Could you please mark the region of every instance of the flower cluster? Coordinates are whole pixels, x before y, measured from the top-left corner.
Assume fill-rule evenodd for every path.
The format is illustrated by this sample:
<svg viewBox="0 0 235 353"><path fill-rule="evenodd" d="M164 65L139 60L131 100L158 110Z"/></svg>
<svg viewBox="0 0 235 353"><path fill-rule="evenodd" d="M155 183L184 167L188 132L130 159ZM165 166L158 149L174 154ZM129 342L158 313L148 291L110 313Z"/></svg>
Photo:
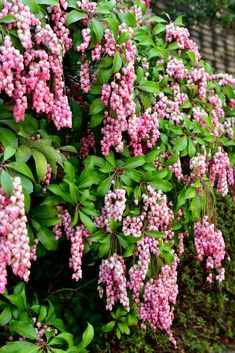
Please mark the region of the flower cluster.
<svg viewBox="0 0 235 353"><path fill-rule="evenodd" d="M22 191L21 179L18 177L13 178L13 191L11 196L9 198L0 188L0 293L4 292L7 282L7 274L6 267L11 266L13 273L21 277L24 281L28 281L30 273L31 261L36 255L34 246L32 251L30 250L28 233L26 225L27 223L27 218L25 214L24 201L24 195Z"/></svg>
<svg viewBox="0 0 235 353"><path fill-rule="evenodd" d="M125 193L127 192L123 189L116 189L113 191L109 191L107 195L105 195L104 203L104 207L103 207L101 212L101 216L96 219L95 221L97 225L101 226L105 226L107 231L111 233L110 223L110 219L112 219L116 221L120 221L122 220L122 216L125 210L126 204L126 200Z"/></svg>
<svg viewBox="0 0 235 353"><path fill-rule="evenodd" d="M63 227L65 234L67 238L71 243L71 256L69 260L69 267L73 269L73 273L72 278L78 281L82 276L82 268L81 270L83 252L84 248L84 239L90 235L84 225L77 225L77 227L71 226L71 217L68 211L61 206L57 206L58 212L60 213L56 216L62 220L56 225L52 228L57 240L62 236L62 227Z"/></svg>
<svg viewBox="0 0 235 353"><path fill-rule="evenodd" d="M60 0L58 5L56 6L52 6L48 8L48 13L49 11L51 19L53 22L53 29L58 38L63 44L64 48L66 52L70 50L72 47L72 40L70 37L70 32L68 28L66 28L66 10L68 5L67 1L63 0Z"/></svg>
<svg viewBox="0 0 235 353"><path fill-rule="evenodd" d="M136 47L132 43L131 38L123 44L125 52L125 58L128 64L119 71L121 72L115 73L113 81L109 84L105 84L103 85L101 101L108 106L105 112L104 126L101 131L103 136L101 143L102 149L102 153L107 156L111 147L114 146L117 152L121 152L123 149L122 133L128 130L128 123L127 119L134 116L136 107L133 98L135 75L134 62L136 51ZM105 30L105 40L106 38L105 47L108 55L113 56L118 48L115 44L115 39L111 35L111 31ZM115 116L110 114L109 109L115 112ZM120 27L120 31L125 30Z"/></svg>
<svg viewBox="0 0 235 353"><path fill-rule="evenodd" d="M140 292L144 285L144 281L146 277L148 269L151 259L151 254L159 255L159 251L157 247L158 243L156 239L154 239L149 236L145 235L141 240L137 242L137 248L134 254L134 258L138 258L138 263L132 266L129 271L129 276L130 278L128 284L128 288L132 290L132 299L135 304L139 304L140 302L139 295L140 297Z"/></svg>
<svg viewBox="0 0 235 353"><path fill-rule="evenodd" d="M223 196L227 195L228 191L228 185L234 186L234 181L232 169L230 165L230 161L227 153L222 151L222 147L219 147L218 150L213 157L213 158L208 164L210 183L211 181L212 187L216 183L216 179L218 179L217 182L217 191L223 195L221 196Z"/></svg>
<svg viewBox="0 0 235 353"><path fill-rule="evenodd" d="M185 68L182 60L174 58L170 60L169 61L167 64L166 72L169 76L174 78L175 79L183 80L188 75L188 71Z"/></svg>
<svg viewBox="0 0 235 353"><path fill-rule="evenodd" d="M214 224L210 223L207 216L205 216L202 221L199 221L194 224L194 241L198 259L201 261L206 257L206 268L211 269L216 268L218 271L218 275L216 276L216 280L223 281L224 277L224 268L220 265L225 256L225 245L224 241L223 236L220 230L215 229ZM213 273L212 275L211 271L207 278L208 281L211 282L213 278Z"/></svg>
<svg viewBox="0 0 235 353"><path fill-rule="evenodd" d="M73 269L74 274L73 272L72 278L76 280L77 281L82 278L82 259L84 247L84 238L88 237L89 235L88 231L87 230L84 225L78 225L75 230L74 234L70 236L71 246L71 257L69 260L69 267Z"/></svg>
<svg viewBox="0 0 235 353"><path fill-rule="evenodd" d="M127 236L131 235L135 237L140 237L142 234L143 225L144 217L143 215L139 215L141 216L133 217L127 216L123 221L123 226L122 230L125 235Z"/></svg>
<svg viewBox="0 0 235 353"><path fill-rule="evenodd" d="M103 285L106 285L105 291L107 302L106 309L111 311L113 306L116 302L120 302L128 312L130 310L129 305L129 299L127 295L126 267L123 258L115 253L111 257L102 261L99 270L98 290L101 298L104 296L104 290Z"/></svg>
<svg viewBox="0 0 235 353"><path fill-rule="evenodd" d="M144 207L143 205L143 214L147 220L147 229L151 231L166 231L170 225L174 216L173 211L168 207L167 202L167 198L161 190L155 191L152 186L148 185L147 188L147 193L142 195Z"/></svg>
<svg viewBox="0 0 235 353"><path fill-rule="evenodd" d="M83 43L82 43L77 47L77 51L80 52L84 53L86 51L90 44L91 40L90 29L88 28L86 28L82 30L82 33Z"/></svg>
<svg viewBox="0 0 235 353"><path fill-rule="evenodd" d="M81 88L84 93L88 93L88 92L90 89L90 70L89 61L85 61L85 63L81 65L80 70L80 80Z"/></svg>
<svg viewBox="0 0 235 353"><path fill-rule="evenodd" d="M42 112L47 114L48 118L52 120L57 128L68 127L72 127L72 115L68 104L68 100L64 93L63 69L61 52L62 47L56 34L47 23L44 28L38 19L32 14L27 6L23 5L22 0L14 0L11 2L4 2L0 15L12 15L16 17L16 21L8 25L9 27L17 30L21 43L25 50L22 54L13 47L10 36L6 36L3 44L0 48L0 75L1 81L0 88L0 92L5 91L8 96L12 97L14 102L13 113L16 121L20 121L24 120L25 111L29 106L28 94L32 97L32 109L35 109L37 113ZM67 36L67 41L65 45L70 47L69 40ZM52 92L50 91L51 82L53 87ZM30 32L35 29L34 35ZM59 29L62 31L61 24ZM69 35L66 29L66 35ZM62 20L65 21L65 16Z"/></svg>
<svg viewBox="0 0 235 353"><path fill-rule="evenodd" d="M86 134L83 138L82 136L81 142L80 153L83 159L84 159L89 156L90 152L90 149L95 147L95 140L93 132L89 129L87 129Z"/></svg>
<svg viewBox="0 0 235 353"><path fill-rule="evenodd" d="M149 323L152 328L154 329L158 328L167 332L169 339L173 344L176 348L176 342L172 334L171 329L172 322L174 317L173 312L175 308L170 305L176 303L176 299L178 294L177 275L177 267L179 260L175 254L175 258L173 264L170 266L166 265L162 267L161 272L157 279L150 279L146 284L144 289L143 302L140 309L140 317L143 322L142 326L145 330L146 324L144 323Z"/></svg>
<svg viewBox="0 0 235 353"><path fill-rule="evenodd" d="M52 177L52 169L50 164L47 165L47 170L46 174L41 183L43 186L46 186L50 184ZM46 188L44 187L43 188L43 192L46 192Z"/></svg>
<svg viewBox="0 0 235 353"><path fill-rule="evenodd" d="M184 49L188 49L193 51L197 60L200 60L201 57L199 53L198 48L196 43L190 39L190 35L189 31L185 28L178 26L173 23L171 23L166 26L166 41L171 42L176 41L179 47L179 49L183 50Z"/></svg>
<svg viewBox="0 0 235 353"><path fill-rule="evenodd" d="M134 115L129 119L128 132L130 139L130 144L133 150L133 155L138 155L142 154L147 151L148 148L152 148L155 144L160 135L158 128L159 127L158 120L156 112L151 112L151 109L148 109L143 115L138 117Z"/></svg>

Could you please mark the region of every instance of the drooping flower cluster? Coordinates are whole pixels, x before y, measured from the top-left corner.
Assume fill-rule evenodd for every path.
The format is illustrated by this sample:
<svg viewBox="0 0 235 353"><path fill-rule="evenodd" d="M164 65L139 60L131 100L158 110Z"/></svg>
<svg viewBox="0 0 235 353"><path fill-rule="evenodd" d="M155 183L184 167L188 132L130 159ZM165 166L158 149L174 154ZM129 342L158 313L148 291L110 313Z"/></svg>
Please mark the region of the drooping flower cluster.
<svg viewBox="0 0 235 353"><path fill-rule="evenodd" d="M20 121L24 120L25 111L29 106L28 94L32 97L32 108L39 112L45 113L54 123L57 128L68 127L72 127L72 115L68 104L68 100L64 93L64 87L62 61L61 51L62 47L56 34L48 24L43 27L40 21L30 11L28 7L23 4L22 0L14 0L11 2L4 2L0 15L12 15L16 17L16 21L9 24L8 27L17 30L21 43L25 50L22 54L14 48L10 37L6 36L3 44L0 48L0 75L1 81L0 88L0 92L5 91L8 96L13 98L14 105L13 112L16 121ZM50 81L52 84L52 92L50 88ZM31 30L35 31L32 36Z"/></svg>
<svg viewBox="0 0 235 353"><path fill-rule="evenodd" d="M200 60L201 57L199 53L197 45L194 41L190 39L190 35L189 31L185 28L178 26L173 23L171 23L166 26L166 41L171 42L176 41L179 47L179 49L183 50L184 49L188 49L193 51L197 60Z"/></svg>
<svg viewBox="0 0 235 353"><path fill-rule="evenodd" d="M148 109L143 115L138 117L135 115L129 118L128 133L130 137L130 144L133 150L133 155L138 155L142 154L147 151L148 148L152 148L155 144L160 135L158 128L159 127L158 120L156 112L151 112L151 109Z"/></svg>
<svg viewBox="0 0 235 353"><path fill-rule="evenodd" d="M70 50L72 46L72 39L68 36L70 36L70 32L68 28L66 28L66 12L65 12L68 6L68 5L67 1L63 0L59 0L59 4L56 6L52 6L48 8L48 13L49 11L51 19L53 22L53 29L58 38L63 44L64 48L66 52Z"/></svg>
<svg viewBox="0 0 235 353"><path fill-rule="evenodd" d="M103 297L105 291L106 300L107 302L106 309L111 311L114 304L120 302L128 312L130 310L129 305L129 299L127 295L126 267L123 258L115 253L109 258L102 260L99 271L98 289L100 297ZM102 287L105 286L105 289Z"/></svg>
<svg viewBox="0 0 235 353"><path fill-rule="evenodd" d="M194 226L194 241L198 259L202 262L205 257L206 259L206 267L210 270L214 268L218 270L218 275L216 275L216 279L221 282L224 278L224 273L225 271L221 264L224 259L225 255L225 245L223 237L221 231L216 229L214 225L209 220L206 215L202 220L195 223ZM207 279L210 283L213 279L214 275L210 272Z"/></svg>
<svg viewBox="0 0 235 353"><path fill-rule="evenodd" d="M132 299L135 304L139 304L140 302L139 295L140 297L140 292L144 285L144 281L146 277L148 269L151 259L151 254L154 254L155 256L159 255L159 251L157 247L158 241L154 239L149 236L145 235L141 240L137 242L137 248L134 254L134 258L138 258L138 263L132 266L129 271L129 276L130 278L128 284L128 288L132 290Z"/></svg>
<svg viewBox="0 0 235 353"><path fill-rule="evenodd" d="M84 225L78 225L75 230L74 234L70 237L71 245L71 256L69 260L69 267L73 269L73 272L72 279L75 279L77 281L82 278L82 259L84 248L84 238L88 237L89 235L88 231L87 230Z"/></svg>
<svg viewBox="0 0 235 353"><path fill-rule="evenodd" d="M93 132L89 129L87 129L86 134L83 138L82 136L81 142L80 153L83 159L84 159L89 156L91 147L92 148L94 148L95 144L95 140Z"/></svg>
<svg viewBox="0 0 235 353"><path fill-rule="evenodd" d="M185 68L182 60L174 58L170 60L169 61L167 64L166 72L169 76L174 78L175 79L183 80L188 75L188 71Z"/></svg>
<svg viewBox="0 0 235 353"><path fill-rule="evenodd" d="M13 191L11 196L9 198L0 188L0 293L4 292L7 282L7 272L6 267L10 266L14 274L20 276L24 281L28 281L30 273L31 260L35 259L36 253L35 245L31 251L29 243L28 231L26 226L27 222L27 218L25 214L24 199L24 195L22 191L21 179L18 177L13 178Z"/></svg>
<svg viewBox="0 0 235 353"><path fill-rule="evenodd" d="M144 205L143 208L143 214L147 220L147 230L154 231L166 231L169 227L174 216L173 211L168 207L167 202L167 198L161 190L157 191L156 192L152 186L148 185L147 188L147 193L142 195Z"/></svg>
<svg viewBox="0 0 235 353"><path fill-rule="evenodd" d="M86 28L82 30L82 34L83 42L77 47L77 51L80 52L84 53L86 51L90 44L91 40L90 29L88 28Z"/></svg>
<svg viewBox="0 0 235 353"><path fill-rule="evenodd" d="M109 191L104 200L104 207L103 207L101 212L101 216L96 219L95 221L98 226L105 226L107 231L107 232L111 232L110 223L110 219L112 219L115 221L120 221L122 220L122 216L125 210L126 204L126 198L125 196L126 190L122 189L116 189L113 191Z"/></svg>
<svg viewBox="0 0 235 353"><path fill-rule="evenodd" d="M120 70L120 72L116 73L113 80L110 84L105 84L103 85L101 101L108 106L105 112L104 126L101 131L103 136L101 143L102 149L102 153L107 156L111 147L114 146L117 152L123 151L123 146L122 133L128 129L128 117L135 116L135 104L133 100L134 85L135 77L134 60L136 52L136 47L132 43L131 38L122 45L127 65ZM116 44L114 37L110 37L111 34L106 29L105 34L105 47L108 51L107 55L113 56L119 48ZM115 116L109 112L110 107L115 113ZM120 26L120 32L126 31L126 29ZM106 42L112 40L112 46L110 42L106 48Z"/></svg>
<svg viewBox="0 0 235 353"><path fill-rule="evenodd" d="M127 236L131 235L135 237L139 237L142 235L143 223L144 219L144 215L139 215L141 216L133 217L127 216L123 221L123 226L122 230L125 235Z"/></svg>
<svg viewBox="0 0 235 353"><path fill-rule="evenodd" d="M169 337L169 339L173 344L176 348L176 342L172 334L171 329L172 324L174 316L173 314L174 308L171 304L175 304L178 293L177 276L177 266L179 261L178 257L174 254L174 261L171 266L167 265L163 266L161 269L160 275L155 279L150 279L146 284L144 288L143 302L140 309L140 317L143 322L142 328L146 329L146 323L149 323L152 328L154 329L158 328L162 330L165 330Z"/></svg>
<svg viewBox="0 0 235 353"><path fill-rule="evenodd" d="M228 191L228 185L234 186L234 180L232 168L231 169L229 158L227 153L222 151L222 147L219 147L218 150L213 157L214 158L210 161L208 165L210 181L213 187L216 182L217 182L217 191L223 195L221 196L223 196L227 195Z"/></svg>
<svg viewBox="0 0 235 353"><path fill-rule="evenodd" d="M46 192L46 190L45 186L49 185L51 181L52 175L52 169L50 164L47 165L47 170L46 174L41 183L44 187L43 188L43 192Z"/></svg>
<svg viewBox="0 0 235 353"><path fill-rule="evenodd" d="M82 259L84 247L84 239L88 237L89 233L84 225L78 225L75 227L71 226L72 219L68 211L61 206L57 206L58 213L57 217L61 219L60 223L53 227L53 231L57 240L62 236L62 227L64 231L67 238L71 243L71 256L69 260L69 267L73 269L73 273L72 278L78 281L82 276Z"/></svg>
<svg viewBox="0 0 235 353"><path fill-rule="evenodd" d="M197 156L191 158L190 161L190 172L191 170L190 177L191 181L195 180L196 178L200 180L205 174L207 170L206 156L199 153L197 153Z"/></svg>
<svg viewBox="0 0 235 353"><path fill-rule="evenodd" d="M89 61L86 61L81 65L80 70L80 80L81 88L84 93L88 93L88 92L90 89L90 70Z"/></svg>

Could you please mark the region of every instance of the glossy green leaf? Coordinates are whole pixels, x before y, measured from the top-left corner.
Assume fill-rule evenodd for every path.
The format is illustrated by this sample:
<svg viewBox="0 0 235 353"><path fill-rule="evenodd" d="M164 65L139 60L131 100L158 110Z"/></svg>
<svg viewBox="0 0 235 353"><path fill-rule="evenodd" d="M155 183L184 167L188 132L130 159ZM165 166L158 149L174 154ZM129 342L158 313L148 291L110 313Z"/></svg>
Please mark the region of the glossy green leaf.
<svg viewBox="0 0 235 353"><path fill-rule="evenodd" d="M73 10L69 13L68 14L66 18L66 25L69 26L73 23L80 21L82 19L86 18L87 15L84 13L80 11L76 10Z"/></svg>
<svg viewBox="0 0 235 353"><path fill-rule="evenodd" d="M0 182L3 190L9 197L12 193L13 189L13 181L9 174L4 170L2 170L0 177Z"/></svg>

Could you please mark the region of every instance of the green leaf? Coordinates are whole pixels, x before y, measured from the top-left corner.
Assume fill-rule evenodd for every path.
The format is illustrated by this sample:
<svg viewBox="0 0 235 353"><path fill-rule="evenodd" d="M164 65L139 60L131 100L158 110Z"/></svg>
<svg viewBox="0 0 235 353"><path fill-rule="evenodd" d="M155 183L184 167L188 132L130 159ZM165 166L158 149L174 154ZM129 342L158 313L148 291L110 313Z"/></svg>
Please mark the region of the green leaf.
<svg viewBox="0 0 235 353"><path fill-rule="evenodd" d="M7 308L6 306L0 315L0 326L4 326L7 325L10 320L11 320L12 314L11 310L9 306L7 306Z"/></svg>
<svg viewBox="0 0 235 353"><path fill-rule="evenodd" d="M0 20L0 23L4 23L7 24L16 22L16 20L15 16L11 15L5 15L7 16L3 16Z"/></svg>
<svg viewBox="0 0 235 353"><path fill-rule="evenodd" d="M160 178L157 182L155 178L154 182L151 182L151 185L155 188L164 192L168 192L172 190L173 186L170 182L166 180L161 180Z"/></svg>
<svg viewBox="0 0 235 353"><path fill-rule="evenodd" d="M94 331L93 326L89 323L88 323L87 327L82 336L82 341L79 345L79 347L84 348L88 346L91 342L94 336Z"/></svg>
<svg viewBox="0 0 235 353"><path fill-rule="evenodd" d="M124 258L132 256L136 248L136 245L134 244L130 244L132 245L129 245L123 255L123 259Z"/></svg>
<svg viewBox="0 0 235 353"><path fill-rule="evenodd" d="M13 330L21 336L26 338L38 340L38 337L35 331L34 327L32 323L28 323L24 321L13 321L15 322L11 322L10 327L11 330Z"/></svg>
<svg viewBox="0 0 235 353"><path fill-rule="evenodd" d="M93 100L89 110L89 115L97 114L104 110L105 107L100 98L96 98L98 99Z"/></svg>
<svg viewBox="0 0 235 353"><path fill-rule="evenodd" d="M43 154L37 150L32 150L32 155L34 159L35 163L36 171L37 173L38 181L41 182L45 176L47 172L47 160Z"/></svg>
<svg viewBox="0 0 235 353"><path fill-rule="evenodd" d="M60 196L65 201L70 202L68 203L73 203L73 201L68 193L63 192L60 186L61 185L57 185L53 184L52 185L48 185L47 188L47 189L56 195Z"/></svg>
<svg viewBox="0 0 235 353"><path fill-rule="evenodd" d="M106 333L110 332L114 329L116 321L115 323L115 321L111 321L109 322L105 325L103 325L101 329L102 329L102 331Z"/></svg>
<svg viewBox="0 0 235 353"><path fill-rule="evenodd" d="M98 187L97 190L98 195L103 196L105 196L109 191L111 187L111 184L113 177L111 176L107 178L102 181Z"/></svg>
<svg viewBox="0 0 235 353"><path fill-rule="evenodd" d="M14 147L10 146L6 146L4 152L4 154L3 159L6 160L10 159L16 152L16 149Z"/></svg>
<svg viewBox="0 0 235 353"><path fill-rule="evenodd" d="M78 130L81 126L82 122L82 111L78 104L74 98L72 98L71 101L70 106L72 113L73 120L72 118L73 128L74 130Z"/></svg>
<svg viewBox="0 0 235 353"><path fill-rule="evenodd" d="M43 306L40 306L39 316L38 317L38 321L41 322L44 320L45 320L45 319L47 315L47 309L45 305L41 305Z"/></svg>
<svg viewBox="0 0 235 353"><path fill-rule="evenodd" d="M112 17L107 17L109 18L105 18L105 21L107 21L110 29L111 31L114 35L115 39L117 39L119 30L118 23L117 19Z"/></svg>
<svg viewBox="0 0 235 353"><path fill-rule="evenodd" d="M191 187L189 187L186 192L185 194L185 198L187 199L194 198L197 194L197 192L195 188Z"/></svg>
<svg viewBox="0 0 235 353"><path fill-rule="evenodd" d="M162 23L166 23L168 22L164 19L158 16L152 16L154 17L150 17L147 21L148 23L155 22Z"/></svg>
<svg viewBox="0 0 235 353"><path fill-rule="evenodd" d="M230 99L234 99L235 97L234 89L230 86L226 85L224 86L223 87L223 91L228 98Z"/></svg>
<svg viewBox="0 0 235 353"><path fill-rule="evenodd" d="M183 26L183 16L185 15L180 15L182 16L178 16L174 22L175 24L179 26Z"/></svg>
<svg viewBox="0 0 235 353"><path fill-rule="evenodd" d="M172 165L176 163L178 161L179 157L178 153L175 153L174 155L169 158L168 159L166 163L166 166Z"/></svg>
<svg viewBox="0 0 235 353"><path fill-rule="evenodd" d="M47 250L53 251L57 250L58 246L58 242L55 240L55 236L53 232L49 229L45 227L41 227L37 233L37 236L39 240Z"/></svg>
<svg viewBox="0 0 235 353"><path fill-rule="evenodd" d="M122 44L127 41L130 37L130 34L127 32L122 32L117 41L117 44Z"/></svg>
<svg viewBox="0 0 235 353"><path fill-rule="evenodd" d="M0 176L0 180L3 191L9 196L11 196L13 189L13 181L9 174L4 170L2 170L2 172Z"/></svg>
<svg viewBox="0 0 235 353"><path fill-rule="evenodd" d="M146 92L153 93L159 94L158 93L160 92L159 85L159 84L153 81L147 81L143 83L138 86L138 88Z"/></svg>
<svg viewBox="0 0 235 353"><path fill-rule="evenodd" d="M167 264L167 265L171 266L174 260L174 256L169 252L165 252L165 250L162 255L162 256L166 262Z"/></svg>
<svg viewBox="0 0 235 353"><path fill-rule="evenodd" d="M165 31L166 27L166 25L161 23L159 23L155 25L152 31L152 34L155 35L159 34Z"/></svg>
<svg viewBox="0 0 235 353"><path fill-rule="evenodd" d="M86 14L77 10L73 10L69 13L68 14L66 18L66 25L68 26L72 24L73 23L80 21L82 19L86 18L87 16Z"/></svg>
<svg viewBox="0 0 235 353"><path fill-rule="evenodd" d="M83 213L84 212L79 211L79 215L81 222L85 225L88 230L88 231L92 233L96 231L96 227L89 217Z"/></svg>
<svg viewBox="0 0 235 353"><path fill-rule="evenodd" d="M91 120L89 123L89 127L92 128L93 128L101 124L104 118L104 114L101 113L99 114L92 115Z"/></svg>
<svg viewBox="0 0 235 353"><path fill-rule="evenodd" d="M144 233L150 236L155 239L159 239L162 238L165 234L164 232L156 231L151 231L145 230Z"/></svg>
<svg viewBox="0 0 235 353"><path fill-rule="evenodd" d="M124 333L128 335L130 334L130 330L128 326L125 324L119 321L117 324L118 327L121 332L121 333L125 334Z"/></svg>
<svg viewBox="0 0 235 353"><path fill-rule="evenodd" d="M193 156L195 156L196 153L196 149L191 138L188 137L188 153L191 159Z"/></svg>
<svg viewBox="0 0 235 353"><path fill-rule="evenodd" d="M0 353L37 353L40 351L40 347L39 346L29 342L25 341L16 341L7 344L0 348Z"/></svg>
<svg viewBox="0 0 235 353"><path fill-rule="evenodd" d="M96 36L97 42L100 42L103 37L104 32L104 28L100 21L98 21L93 18L92 21L92 26Z"/></svg>
<svg viewBox="0 0 235 353"><path fill-rule="evenodd" d="M136 168L141 166L145 164L145 156L143 155L139 155L141 156L137 156L127 159L129 160L125 163L125 167L132 168Z"/></svg>
<svg viewBox="0 0 235 353"><path fill-rule="evenodd" d="M136 18L135 14L131 12L127 12L126 17L126 22L129 27L134 27L132 28L136 27Z"/></svg>
<svg viewBox="0 0 235 353"><path fill-rule="evenodd" d="M4 147L10 146L17 149L18 145L18 140L16 136L12 131L1 127L0 132L0 140Z"/></svg>
<svg viewBox="0 0 235 353"><path fill-rule="evenodd" d="M186 149L187 147L187 137L185 136L182 137L176 140L175 144L174 145L174 149L179 152L180 151L182 151Z"/></svg>
<svg viewBox="0 0 235 353"><path fill-rule="evenodd" d="M33 175L29 167L25 164L18 162L12 162L8 164L7 163L6 167L11 168L20 173L26 176L32 180L34 180Z"/></svg>
<svg viewBox="0 0 235 353"><path fill-rule="evenodd" d="M40 5L56 6L59 4L59 0L36 0L36 2Z"/></svg>
<svg viewBox="0 0 235 353"><path fill-rule="evenodd" d="M188 109L192 107L192 103L188 100L187 100L179 107L183 109Z"/></svg>
<svg viewBox="0 0 235 353"><path fill-rule="evenodd" d="M41 10L39 5L37 4L35 0L23 0L24 5L28 6L33 14L36 14L40 13Z"/></svg>
<svg viewBox="0 0 235 353"><path fill-rule="evenodd" d="M194 52L195 51L189 50L188 49L187 54L190 59L192 63L192 65L195 65L196 61L196 56Z"/></svg>
<svg viewBox="0 0 235 353"><path fill-rule="evenodd" d="M73 165L71 163L67 161L65 161L64 164L64 170L66 174L66 175L70 180L74 180L75 178L75 169Z"/></svg>
<svg viewBox="0 0 235 353"><path fill-rule="evenodd" d="M65 332L64 332L62 333L61 333L52 339L49 344L50 346L59 345L63 345L65 341L67 343L69 348L73 347L73 335L69 333Z"/></svg>
<svg viewBox="0 0 235 353"><path fill-rule="evenodd" d="M113 73L119 72L122 66L122 59L120 54L117 50L114 56L113 63L113 69L112 67Z"/></svg>
<svg viewBox="0 0 235 353"><path fill-rule="evenodd" d="M25 145L21 145L18 149L15 156L16 157L16 161L18 162L25 163L30 159L32 152L31 154L31 149L29 147Z"/></svg>

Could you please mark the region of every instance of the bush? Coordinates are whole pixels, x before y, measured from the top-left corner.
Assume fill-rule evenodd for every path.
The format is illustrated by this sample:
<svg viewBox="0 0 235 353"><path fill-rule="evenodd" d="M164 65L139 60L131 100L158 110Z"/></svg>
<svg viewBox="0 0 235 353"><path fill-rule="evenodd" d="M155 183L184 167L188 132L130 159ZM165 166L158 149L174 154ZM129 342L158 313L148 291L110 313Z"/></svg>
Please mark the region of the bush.
<svg viewBox="0 0 235 353"><path fill-rule="evenodd" d="M119 339L139 323L143 330L160 330L166 333L170 342L176 347L177 327L172 330L173 314L178 292L177 276L180 271L182 281L190 280L189 290L201 283L224 280L223 262L227 257L223 236L216 223L215 204L215 190L224 197L228 194L229 187L234 187L234 149L233 132L235 98L233 86L235 80L227 74L213 74L209 65L202 60L197 48L179 19L173 23L152 14L144 2L116 3L112 1L86 2L44 0L28 1L15 0L3 3L0 15L2 42L0 49L1 106L0 131L1 153L0 289L2 294L0 323L4 330L0 352L76 352L97 351L111 331ZM197 273L191 263L191 255L207 265ZM17 276L27 283L30 275L30 280L26 287L17 281Z"/></svg>

